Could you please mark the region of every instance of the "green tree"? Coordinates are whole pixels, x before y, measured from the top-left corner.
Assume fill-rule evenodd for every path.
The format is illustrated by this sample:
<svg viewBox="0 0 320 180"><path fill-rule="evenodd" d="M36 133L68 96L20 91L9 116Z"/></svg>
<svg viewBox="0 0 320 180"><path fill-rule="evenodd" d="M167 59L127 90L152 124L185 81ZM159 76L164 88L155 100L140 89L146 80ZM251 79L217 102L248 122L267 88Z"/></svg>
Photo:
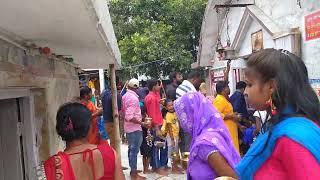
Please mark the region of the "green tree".
<svg viewBox="0 0 320 180"><path fill-rule="evenodd" d="M126 72L134 72L153 77L165 76L174 70L184 72L188 71L192 62L196 59L196 50L198 46L199 38L203 16L207 0L110 0L110 10L116 35L118 40L120 51L122 55L122 61ZM136 67L135 65L150 62L154 62L145 65ZM153 60L161 60L156 62Z"/></svg>

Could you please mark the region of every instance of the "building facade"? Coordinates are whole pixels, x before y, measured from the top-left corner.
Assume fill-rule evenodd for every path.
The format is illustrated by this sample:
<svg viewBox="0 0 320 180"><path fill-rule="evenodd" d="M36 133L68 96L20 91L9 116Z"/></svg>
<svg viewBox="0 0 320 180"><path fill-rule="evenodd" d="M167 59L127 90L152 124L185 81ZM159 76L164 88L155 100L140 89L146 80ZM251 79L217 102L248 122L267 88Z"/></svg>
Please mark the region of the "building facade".
<svg viewBox="0 0 320 180"><path fill-rule="evenodd" d="M36 166L50 155L56 153L56 151L63 148L63 143L57 135L55 131L55 122L56 112L59 106L75 97L79 96L79 83L77 65L51 57L38 54L26 54L25 51L7 42L0 40L0 51L2 51L0 58L0 123L1 153L2 168L0 165L0 178L6 179L9 177L15 179L23 179L23 176L33 177L35 174Z"/></svg>
<svg viewBox="0 0 320 180"><path fill-rule="evenodd" d="M309 73L310 82L319 95L320 64L316 62L320 57L320 4L318 0L286 0L280 1L272 0L268 1L258 0L253 1L247 0L238 1L210 2L207 8L211 14L211 19L217 19L211 22L205 19L203 22L207 24L202 31L202 39L207 39L202 45L207 47L200 48L199 54L203 53L207 56L202 55L198 56L199 65L204 64L208 64L212 67L208 74L208 78L211 83L211 93L214 89L214 81L219 79L226 66L226 62L220 54L216 52L217 39L220 39L223 47L234 50L237 57L232 59L231 68L229 75L230 87L232 91L235 91L235 83L243 79L243 70L245 67L245 59L253 52L257 50L266 48L285 49L299 56L303 59L307 66ZM233 7L229 6L223 7L217 9L218 5L234 5L242 3L243 7ZM214 41L208 43L209 27L213 33L210 38ZM211 50L201 52L201 49L209 49Z"/></svg>

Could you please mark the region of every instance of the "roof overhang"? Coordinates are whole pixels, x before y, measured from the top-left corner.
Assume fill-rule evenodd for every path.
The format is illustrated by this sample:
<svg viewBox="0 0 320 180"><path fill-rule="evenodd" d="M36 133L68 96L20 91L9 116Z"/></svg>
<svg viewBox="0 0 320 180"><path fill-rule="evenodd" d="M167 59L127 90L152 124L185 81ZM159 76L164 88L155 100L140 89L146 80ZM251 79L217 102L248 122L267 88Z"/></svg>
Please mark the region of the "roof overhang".
<svg viewBox="0 0 320 180"><path fill-rule="evenodd" d="M285 49L299 56L300 56L300 45L301 33L298 28L294 28L286 29L288 28L283 28L276 23L258 7L254 5L250 5L252 6L247 6L245 10L239 25L234 39L232 43L231 48L237 52L239 52L244 41L247 35L251 25L253 21L257 22L261 27L263 29L269 34L271 39L274 41L274 45L268 48ZM250 54L239 54L244 58ZM283 42L287 42L284 47Z"/></svg>
<svg viewBox="0 0 320 180"><path fill-rule="evenodd" d="M61 55L72 56L75 62L82 68L107 69L110 64L115 64L116 68L121 66L121 59L119 50L113 28L106 0L35 0L31 2L27 1L13 0L2 0L0 3L0 36L9 40L23 47L26 44L35 44L41 47L49 47L54 54Z"/></svg>
<svg viewBox="0 0 320 180"><path fill-rule="evenodd" d="M260 9L255 5L250 5L252 6L247 6L240 22L240 24L235 36L235 37L232 43L231 48L237 51L240 49L241 44L245 37L248 29L253 21L257 21L268 33L272 36L276 35L276 33L283 31L275 22Z"/></svg>

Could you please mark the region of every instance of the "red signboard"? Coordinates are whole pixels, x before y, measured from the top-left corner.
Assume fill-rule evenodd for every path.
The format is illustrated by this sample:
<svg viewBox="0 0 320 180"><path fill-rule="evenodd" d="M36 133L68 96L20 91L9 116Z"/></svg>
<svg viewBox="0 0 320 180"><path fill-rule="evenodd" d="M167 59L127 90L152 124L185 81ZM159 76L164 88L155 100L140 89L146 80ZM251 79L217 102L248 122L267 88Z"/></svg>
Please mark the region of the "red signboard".
<svg viewBox="0 0 320 180"><path fill-rule="evenodd" d="M224 69L220 69L222 70L211 70L210 75L211 75L211 79L212 83L215 83L219 81L223 81L224 79Z"/></svg>
<svg viewBox="0 0 320 180"><path fill-rule="evenodd" d="M306 16L305 17L305 32L307 42L309 40L319 39L320 37L320 10L318 11L313 13Z"/></svg>

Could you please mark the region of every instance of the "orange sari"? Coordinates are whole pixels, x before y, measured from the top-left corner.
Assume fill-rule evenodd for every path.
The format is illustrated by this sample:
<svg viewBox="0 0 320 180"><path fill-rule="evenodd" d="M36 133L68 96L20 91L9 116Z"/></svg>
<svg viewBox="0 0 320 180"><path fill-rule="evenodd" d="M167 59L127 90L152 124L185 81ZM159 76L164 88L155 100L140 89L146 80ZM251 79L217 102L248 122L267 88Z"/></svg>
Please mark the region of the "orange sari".
<svg viewBox="0 0 320 180"><path fill-rule="evenodd" d="M213 103L214 107L220 112L222 117L224 118L225 115L234 113L233 112L233 108L231 103L223 96L218 94L214 100ZM231 136L234 146L239 153L240 151L238 134L238 127L236 122L232 119L224 119L224 122Z"/></svg>
<svg viewBox="0 0 320 180"><path fill-rule="evenodd" d="M100 137L98 128L97 123L97 117L92 116L91 120L91 124L88 135L88 140L90 144L100 144L101 142L101 137ZM97 112L97 109L94 104L90 101L86 102L82 101L80 102L87 107L90 111L93 114Z"/></svg>

